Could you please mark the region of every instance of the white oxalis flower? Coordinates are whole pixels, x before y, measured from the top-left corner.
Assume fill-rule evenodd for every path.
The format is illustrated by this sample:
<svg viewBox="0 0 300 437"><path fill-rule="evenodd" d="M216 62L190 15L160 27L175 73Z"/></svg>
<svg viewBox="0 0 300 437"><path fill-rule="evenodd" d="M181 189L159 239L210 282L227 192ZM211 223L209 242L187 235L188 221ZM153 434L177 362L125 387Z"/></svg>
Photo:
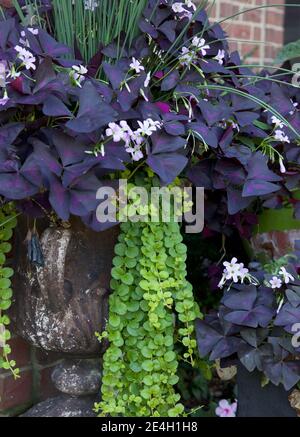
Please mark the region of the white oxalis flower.
<svg viewBox="0 0 300 437"><path fill-rule="evenodd" d="M136 70L134 71L138 74L143 71L144 71L144 67L142 66L141 62L136 59L133 56L130 66L131 69Z"/></svg>
<svg viewBox="0 0 300 437"><path fill-rule="evenodd" d="M278 127L282 129L284 126L283 122L275 116L272 116L271 119L272 123L275 124L276 129Z"/></svg>
<svg viewBox="0 0 300 437"><path fill-rule="evenodd" d="M285 143L290 143L289 137L287 135L286 136L284 132L280 130L276 130L275 133L274 138L279 141Z"/></svg>
<svg viewBox="0 0 300 437"><path fill-rule="evenodd" d="M289 281L293 281L296 279L288 272L287 271L285 267L281 267L280 271L279 272L279 276L280 274L283 278L284 283L287 284L291 282Z"/></svg>
<svg viewBox="0 0 300 437"><path fill-rule="evenodd" d="M192 0L185 0L185 4L188 8L192 8L195 12L197 8L195 4Z"/></svg>
<svg viewBox="0 0 300 437"><path fill-rule="evenodd" d="M223 272L223 275L218 287L222 289L226 282L230 280L234 282L235 283L241 282L243 284L246 279L251 283L253 284L257 284L257 280L250 274L248 269L246 268L245 267L243 263L238 263L238 261L236 257L235 257L229 262L224 262L223 264L225 268Z"/></svg>
<svg viewBox="0 0 300 437"><path fill-rule="evenodd" d="M113 122L108 124L109 128L105 131L107 136L112 136L114 142L119 142L123 140L127 143L128 141L128 132L130 135L131 131L131 130L126 121L121 121L120 124L115 123Z"/></svg>
<svg viewBox="0 0 300 437"><path fill-rule="evenodd" d="M218 50L218 54L216 55L214 59L217 60L220 65L223 65L225 56L225 50Z"/></svg>
<svg viewBox="0 0 300 437"><path fill-rule="evenodd" d="M149 86L151 78L151 74L150 71L147 75L147 76L144 83L144 87L147 88Z"/></svg>
<svg viewBox="0 0 300 437"><path fill-rule="evenodd" d="M74 80L79 87L81 87L81 84L85 78L85 76L88 72L88 69L82 65L76 66L78 65L73 65L72 68L71 75Z"/></svg>
<svg viewBox="0 0 300 437"><path fill-rule="evenodd" d="M233 282L237 283L239 279L240 264L236 261L238 261L236 257L232 258L231 262L224 262L224 264L223 264L225 268L224 273L226 277L227 280L233 279Z"/></svg>
<svg viewBox="0 0 300 437"><path fill-rule="evenodd" d="M137 132L144 136L150 136L161 127L161 126L160 122L151 120L150 118L142 122L138 120L138 124L140 127Z"/></svg>
<svg viewBox="0 0 300 437"><path fill-rule="evenodd" d="M36 59L32 54L31 52L27 50L23 47L17 45L17 46L14 47L15 49L18 53L18 57L22 62L22 63L28 71L29 70L31 69L36 70L36 64L35 66Z"/></svg>
<svg viewBox="0 0 300 437"><path fill-rule="evenodd" d="M286 173L286 169L282 158L280 158L279 161L280 168L280 172L283 174Z"/></svg>
<svg viewBox="0 0 300 437"><path fill-rule="evenodd" d="M192 41L192 46L196 47L201 53L203 57L204 56L207 54L207 50L211 48L210 47L206 42L204 38L200 38L196 36L195 36Z"/></svg>
<svg viewBox="0 0 300 437"><path fill-rule="evenodd" d="M85 10L90 10L88 11L94 12L97 7L99 6L99 2L96 0L85 0L84 4Z"/></svg>
<svg viewBox="0 0 300 437"><path fill-rule="evenodd" d="M180 13L185 12L184 4L181 2L175 2L172 6L172 10L176 13Z"/></svg>
<svg viewBox="0 0 300 437"><path fill-rule="evenodd" d="M190 65L193 61L195 57L195 56L194 52L191 52L187 47L183 47L182 50L181 55L179 59L181 65L185 65L189 67Z"/></svg>
<svg viewBox="0 0 300 437"><path fill-rule="evenodd" d="M274 277L270 280L270 285L272 289L278 289L282 287L282 280L276 276L272 276Z"/></svg>
<svg viewBox="0 0 300 437"><path fill-rule="evenodd" d="M5 106L8 102L11 99L8 96L6 91L5 90L4 95L1 99L0 97L0 106Z"/></svg>

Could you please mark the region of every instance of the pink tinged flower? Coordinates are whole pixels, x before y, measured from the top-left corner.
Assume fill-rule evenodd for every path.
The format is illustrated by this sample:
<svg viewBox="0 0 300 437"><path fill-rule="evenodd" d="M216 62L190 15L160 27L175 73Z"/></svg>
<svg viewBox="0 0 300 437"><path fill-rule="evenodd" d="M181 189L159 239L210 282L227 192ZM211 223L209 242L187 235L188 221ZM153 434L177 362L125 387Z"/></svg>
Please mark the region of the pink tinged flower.
<svg viewBox="0 0 300 437"><path fill-rule="evenodd" d="M270 281L270 285L272 289L278 289L282 287L282 280L279 278L275 276L273 276L273 277Z"/></svg>
<svg viewBox="0 0 300 437"><path fill-rule="evenodd" d="M276 130L275 133L274 138L279 141L285 143L290 143L289 137L287 135L286 136L284 132L280 130Z"/></svg>
<svg viewBox="0 0 300 437"><path fill-rule="evenodd" d="M141 146L144 141L144 137L137 131L133 132L132 133L130 136L131 141L135 143L136 146Z"/></svg>
<svg viewBox="0 0 300 437"><path fill-rule="evenodd" d="M123 136L123 132L121 128L118 124L114 123L109 123L108 127L110 128L106 129L106 135L108 136L112 136L114 142L119 142L122 140Z"/></svg>
<svg viewBox="0 0 300 437"><path fill-rule="evenodd" d="M220 65L223 65L224 60L225 56L225 50L218 50L218 54L217 55L214 59L216 59Z"/></svg>
<svg viewBox="0 0 300 437"><path fill-rule="evenodd" d="M281 267L281 270L279 272L279 276L280 274L283 278L284 283L287 284L291 282L289 281L295 281L295 278L288 272L287 271L285 267Z"/></svg>
<svg viewBox="0 0 300 437"><path fill-rule="evenodd" d="M131 154L133 161L139 161L144 158L143 152L139 149L141 148L135 147L126 147L126 151Z"/></svg>
<svg viewBox="0 0 300 437"><path fill-rule="evenodd" d="M220 401L218 407L217 407L215 412L218 417L236 417L237 407L237 401L231 404L226 400L224 399Z"/></svg>
<svg viewBox="0 0 300 437"><path fill-rule="evenodd" d="M105 130L107 136L112 136L114 142L119 142L123 140L127 145L128 143L129 145L132 132L127 122L123 120L118 124L113 122L108 124L109 128Z"/></svg>
<svg viewBox="0 0 300 437"><path fill-rule="evenodd" d="M141 65L140 61L136 60L133 56L132 61L131 65L130 63L130 68L136 72L138 74L142 71L144 71L144 67Z"/></svg>

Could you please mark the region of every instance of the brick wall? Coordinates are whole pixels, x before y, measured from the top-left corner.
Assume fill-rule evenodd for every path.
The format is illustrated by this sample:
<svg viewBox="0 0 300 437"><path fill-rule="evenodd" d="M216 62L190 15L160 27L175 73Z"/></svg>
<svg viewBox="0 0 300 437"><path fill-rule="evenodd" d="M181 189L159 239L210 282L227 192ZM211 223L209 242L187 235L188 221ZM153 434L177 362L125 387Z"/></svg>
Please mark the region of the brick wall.
<svg viewBox="0 0 300 437"><path fill-rule="evenodd" d="M248 63L263 64L267 64L273 61L282 45L284 40L284 18L285 8L277 6L273 7L260 9L247 12L236 17L228 21L223 22L222 25L228 34L231 47L234 50L238 50L246 59ZM218 21L222 19L248 9L254 8L261 5L284 4L284 0L245 0L216 0L209 14L212 18Z"/></svg>
<svg viewBox="0 0 300 437"><path fill-rule="evenodd" d="M25 411L31 406L40 401L44 400L57 394L57 392L51 380L51 372L54 366L58 361L59 357L55 354L48 354L30 346L29 344L19 337L14 336L10 342L12 350L11 359L15 359L20 370L20 378L15 380L9 371L0 370L0 416L15 416Z"/></svg>

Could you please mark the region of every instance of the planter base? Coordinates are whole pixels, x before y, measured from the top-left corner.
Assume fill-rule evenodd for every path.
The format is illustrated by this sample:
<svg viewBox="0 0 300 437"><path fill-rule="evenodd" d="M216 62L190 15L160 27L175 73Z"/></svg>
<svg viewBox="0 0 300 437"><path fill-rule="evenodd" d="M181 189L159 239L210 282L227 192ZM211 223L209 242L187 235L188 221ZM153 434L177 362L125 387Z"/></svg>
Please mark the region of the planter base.
<svg viewBox="0 0 300 437"><path fill-rule="evenodd" d="M95 402L95 397L93 396L78 398L72 398L66 395L62 395L48 400L43 402L35 406L20 417L96 417L96 415L93 411L93 407Z"/></svg>
<svg viewBox="0 0 300 437"><path fill-rule="evenodd" d="M40 403L24 414L23 417L95 417L95 413L93 412L93 408L100 390L101 376L99 359L65 359L55 367L52 373L52 380L57 389L64 394Z"/></svg>

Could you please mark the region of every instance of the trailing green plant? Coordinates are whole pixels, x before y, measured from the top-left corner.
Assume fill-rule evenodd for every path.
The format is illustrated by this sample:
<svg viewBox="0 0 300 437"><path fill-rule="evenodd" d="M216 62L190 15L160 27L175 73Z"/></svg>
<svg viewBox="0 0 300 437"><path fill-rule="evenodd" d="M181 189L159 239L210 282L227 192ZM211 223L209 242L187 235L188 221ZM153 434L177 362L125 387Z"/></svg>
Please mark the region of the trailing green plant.
<svg viewBox="0 0 300 437"><path fill-rule="evenodd" d="M102 387L102 401L96 405L96 410L102 416L108 415L113 416L177 416L184 415L184 407L180 402L180 395L176 393L174 386L178 383L177 369L179 360L183 360L193 366L195 362L194 356L196 345L194 334L194 321L200 314L197 304L194 300L192 286L186 279L186 263L187 249L183 242L178 222L163 223L158 220L155 222L127 222L122 224L118 243L115 248L115 257L113 261L109 318L106 332L101 335L99 339L108 338L110 345L104 356ZM181 357L175 343L184 345L186 350ZM153 205L150 205L148 212L153 212Z"/></svg>
<svg viewBox="0 0 300 437"><path fill-rule="evenodd" d="M12 349L7 342L12 337L8 328L10 321L9 317L3 312L8 310L11 305L12 294L11 283L11 278L13 275L13 268L5 267L6 261L6 256L11 250L11 245L9 242L12 237L14 229L17 223L16 214L12 204L8 203L1 207L0 212L0 346L1 350L0 361L0 368L6 370L10 370L16 379L19 375L19 369L16 368L16 361L8 359Z"/></svg>

